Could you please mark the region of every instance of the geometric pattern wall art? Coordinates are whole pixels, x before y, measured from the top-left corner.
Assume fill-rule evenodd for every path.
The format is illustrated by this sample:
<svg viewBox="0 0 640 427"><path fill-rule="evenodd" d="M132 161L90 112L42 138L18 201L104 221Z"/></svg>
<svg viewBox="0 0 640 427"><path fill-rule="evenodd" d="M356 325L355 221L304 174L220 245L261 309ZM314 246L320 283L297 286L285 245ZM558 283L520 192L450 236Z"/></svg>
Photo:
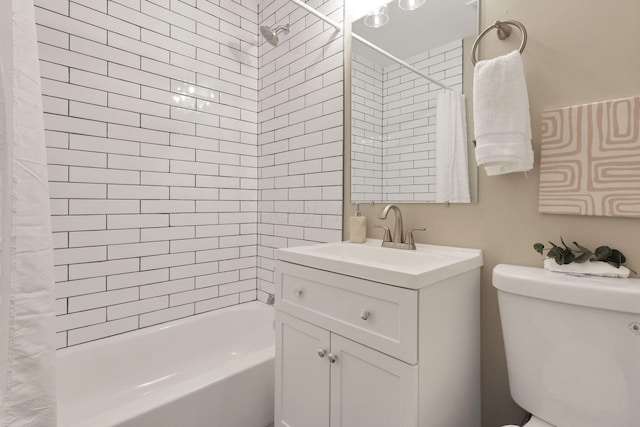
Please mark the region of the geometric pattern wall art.
<svg viewBox="0 0 640 427"><path fill-rule="evenodd" d="M640 217L640 97L632 97L570 107L544 112L542 118L542 135L539 198L539 212L557 214L635 217Z"/></svg>

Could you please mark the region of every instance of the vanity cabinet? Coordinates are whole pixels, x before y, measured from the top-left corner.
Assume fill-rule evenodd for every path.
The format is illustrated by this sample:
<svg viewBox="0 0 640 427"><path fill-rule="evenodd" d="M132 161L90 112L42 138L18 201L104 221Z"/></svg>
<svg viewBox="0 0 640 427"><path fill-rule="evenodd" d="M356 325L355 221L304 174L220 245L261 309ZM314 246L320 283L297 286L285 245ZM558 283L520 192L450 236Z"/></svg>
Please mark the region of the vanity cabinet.
<svg viewBox="0 0 640 427"><path fill-rule="evenodd" d="M288 427L469 427L480 426L479 267L418 289L409 289L279 260L276 264L276 389L275 426Z"/></svg>
<svg viewBox="0 0 640 427"><path fill-rule="evenodd" d="M329 411L330 405L329 394L331 366L327 356L330 352L330 333L326 330L279 312L276 315L276 345L279 350L278 362L276 366L276 376L278 380L278 404L276 408L276 425L292 427L329 427Z"/></svg>
<svg viewBox="0 0 640 427"><path fill-rule="evenodd" d="M299 427L356 426L386 427L395 425L406 426L417 426L417 382L416 367L294 317L278 312L276 319L276 341L280 350L276 369L278 401L276 416L278 426Z"/></svg>

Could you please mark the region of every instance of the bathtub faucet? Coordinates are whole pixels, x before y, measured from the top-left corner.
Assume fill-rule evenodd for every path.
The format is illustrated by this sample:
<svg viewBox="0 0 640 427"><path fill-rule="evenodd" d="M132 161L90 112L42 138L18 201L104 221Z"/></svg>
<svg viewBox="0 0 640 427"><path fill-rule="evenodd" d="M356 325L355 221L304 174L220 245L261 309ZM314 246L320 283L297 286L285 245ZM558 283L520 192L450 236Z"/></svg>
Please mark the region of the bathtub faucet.
<svg viewBox="0 0 640 427"><path fill-rule="evenodd" d="M275 299L275 295L270 293L269 292L268 297L266 303L269 305L274 305Z"/></svg>

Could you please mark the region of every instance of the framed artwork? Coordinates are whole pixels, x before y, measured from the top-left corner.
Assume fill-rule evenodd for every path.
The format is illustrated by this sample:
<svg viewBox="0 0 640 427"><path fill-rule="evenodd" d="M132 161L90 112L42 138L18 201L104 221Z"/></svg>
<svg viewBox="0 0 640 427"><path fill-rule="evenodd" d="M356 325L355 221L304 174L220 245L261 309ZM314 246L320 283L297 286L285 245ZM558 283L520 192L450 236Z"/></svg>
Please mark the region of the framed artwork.
<svg viewBox="0 0 640 427"><path fill-rule="evenodd" d="M539 213L627 217L640 217L640 97L632 97L563 108L544 112L542 119L542 134L539 199Z"/></svg>

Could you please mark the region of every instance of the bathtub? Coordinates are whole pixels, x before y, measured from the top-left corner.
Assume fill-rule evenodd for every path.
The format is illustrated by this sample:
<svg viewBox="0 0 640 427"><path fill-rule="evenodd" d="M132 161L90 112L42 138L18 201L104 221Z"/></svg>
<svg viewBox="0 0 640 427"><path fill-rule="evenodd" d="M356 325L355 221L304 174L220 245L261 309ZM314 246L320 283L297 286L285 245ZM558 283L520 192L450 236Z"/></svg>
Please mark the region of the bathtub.
<svg viewBox="0 0 640 427"><path fill-rule="evenodd" d="M58 401L58 427L267 427L273 422L274 391L274 353L273 308L260 302L251 302L65 349L57 351Z"/></svg>

